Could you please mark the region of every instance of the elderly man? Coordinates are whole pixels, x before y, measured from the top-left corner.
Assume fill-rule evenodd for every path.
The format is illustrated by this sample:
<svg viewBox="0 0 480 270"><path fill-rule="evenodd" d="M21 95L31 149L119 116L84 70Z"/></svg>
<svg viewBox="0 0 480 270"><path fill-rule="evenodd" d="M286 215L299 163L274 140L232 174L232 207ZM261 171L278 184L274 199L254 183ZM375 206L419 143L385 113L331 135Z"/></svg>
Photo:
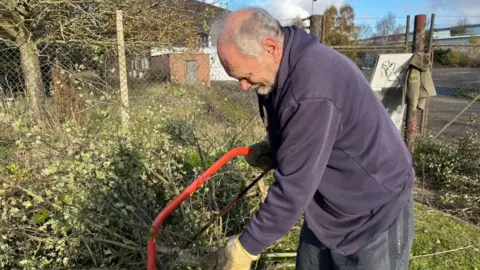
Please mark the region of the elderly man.
<svg viewBox="0 0 480 270"><path fill-rule="evenodd" d="M240 235L232 237L225 247L210 255L208 263L214 265L214 269L250 269L251 263L258 259L264 249L281 238L304 216L304 223L300 236L296 260L297 269L366 269L371 270L408 269L409 253L414 235L414 218L412 196L414 173L411 156L385 109L370 87L369 83L354 63L341 54L321 44L316 37L294 26L284 28L264 10L257 8L246 8L232 13L228 16L218 41L218 56L227 73L240 81L242 90L254 89L257 93L262 115L266 111L268 138L251 147L253 152L247 159L252 166L261 167L257 162L266 157L274 170L275 183L270 187L266 198Z"/></svg>

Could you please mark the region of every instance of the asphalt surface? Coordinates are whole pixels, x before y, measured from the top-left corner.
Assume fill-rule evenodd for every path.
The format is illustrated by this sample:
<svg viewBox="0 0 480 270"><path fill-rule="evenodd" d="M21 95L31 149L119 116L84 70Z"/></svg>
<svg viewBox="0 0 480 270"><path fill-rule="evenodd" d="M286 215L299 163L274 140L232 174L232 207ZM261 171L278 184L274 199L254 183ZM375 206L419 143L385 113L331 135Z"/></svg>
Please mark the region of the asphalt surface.
<svg viewBox="0 0 480 270"><path fill-rule="evenodd" d="M480 88L480 68L442 68L434 67L432 71L432 76L435 86L441 88L460 88L469 87Z"/></svg>
<svg viewBox="0 0 480 270"><path fill-rule="evenodd" d="M429 104L427 123L427 129L430 134L434 135L438 132L470 103L470 101L458 98L447 96L440 96L431 97ZM439 137L440 139L447 140L452 140L464 134L466 130L472 129L477 132L480 132L480 103L474 103L449 126ZM474 112L477 116L477 120L476 124L472 124L470 120Z"/></svg>
<svg viewBox="0 0 480 270"><path fill-rule="evenodd" d="M429 107L427 123L427 130L433 135L439 131L469 104L470 100L459 98L454 96L457 89L470 90L480 89L480 74L480 69L466 68L443 68L433 67L432 76L437 92L437 96L431 98L429 102ZM478 102L473 104L450 125L442 134L439 138L446 140L452 140L462 135L467 129L472 129L480 133L480 103ZM476 124L472 124L470 120L473 114L478 115ZM476 91L480 94L480 90Z"/></svg>

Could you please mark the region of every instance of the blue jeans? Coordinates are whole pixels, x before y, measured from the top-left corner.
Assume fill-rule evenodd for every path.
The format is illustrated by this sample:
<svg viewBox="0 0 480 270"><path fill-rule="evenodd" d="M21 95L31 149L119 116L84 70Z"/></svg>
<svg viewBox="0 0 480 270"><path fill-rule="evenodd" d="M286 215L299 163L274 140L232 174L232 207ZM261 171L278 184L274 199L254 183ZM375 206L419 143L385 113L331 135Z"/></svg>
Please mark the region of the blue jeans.
<svg viewBox="0 0 480 270"><path fill-rule="evenodd" d="M354 254L347 256L339 254L323 245L305 223L303 224L300 236L296 260L296 269L301 270L358 270L362 269L369 270L407 270L409 263L409 255L414 236L414 219L413 198L410 198L407 204L402 210L399 216L394 223L388 230L381 234Z"/></svg>

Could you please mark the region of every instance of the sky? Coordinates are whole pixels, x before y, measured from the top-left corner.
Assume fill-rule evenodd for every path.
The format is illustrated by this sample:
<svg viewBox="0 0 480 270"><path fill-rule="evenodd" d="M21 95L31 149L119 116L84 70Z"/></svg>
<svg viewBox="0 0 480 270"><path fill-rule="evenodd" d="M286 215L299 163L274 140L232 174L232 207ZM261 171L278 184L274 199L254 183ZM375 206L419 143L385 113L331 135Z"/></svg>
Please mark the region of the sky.
<svg viewBox="0 0 480 270"><path fill-rule="evenodd" d="M410 14L411 22L411 29L413 29L414 16L417 14L426 14L428 19L432 13L436 13L435 22L435 28L455 25L462 18L467 18L469 23L480 23L480 0L402 0L398 1L386 0L317 0L314 2L311 0L221 0L228 5L229 9L233 10L247 6L260 6L267 10L283 24L288 23L294 18L298 16L302 18L309 16L312 12L312 2L313 4L313 14L322 14L325 8L331 5L341 6L343 4L350 4L354 9L357 24L367 24L374 27L376 21L390 12L395 15L397 24L406 25L406 16Z"/></svg>

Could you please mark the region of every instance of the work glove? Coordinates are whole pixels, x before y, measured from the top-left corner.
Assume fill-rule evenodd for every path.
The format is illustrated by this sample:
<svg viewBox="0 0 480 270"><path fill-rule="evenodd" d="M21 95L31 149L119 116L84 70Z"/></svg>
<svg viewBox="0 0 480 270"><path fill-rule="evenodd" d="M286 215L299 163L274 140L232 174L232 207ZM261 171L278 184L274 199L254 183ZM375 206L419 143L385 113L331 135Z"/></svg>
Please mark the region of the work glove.
<svg viewBox="0 0 480 270"><path fill-rule="evenodd" d="M268 137L265 137L263 140L257 143L250 146L250 154L245 157L247 163L252 166L264 170L268 170L272 168L273 164L271 157L270 145L269 144Z"/></svg>
<svg viewBox="0 0 480 270"><path fill-rule="evenodd" d="M243 247L240 242L238 238L239 235L234 235L236 236L231 237L225 246L210 254L205 256L200 259L201 269L210 270L250 270L251 263L259 259L261 255L254 256L248 253Z"/></svg>

